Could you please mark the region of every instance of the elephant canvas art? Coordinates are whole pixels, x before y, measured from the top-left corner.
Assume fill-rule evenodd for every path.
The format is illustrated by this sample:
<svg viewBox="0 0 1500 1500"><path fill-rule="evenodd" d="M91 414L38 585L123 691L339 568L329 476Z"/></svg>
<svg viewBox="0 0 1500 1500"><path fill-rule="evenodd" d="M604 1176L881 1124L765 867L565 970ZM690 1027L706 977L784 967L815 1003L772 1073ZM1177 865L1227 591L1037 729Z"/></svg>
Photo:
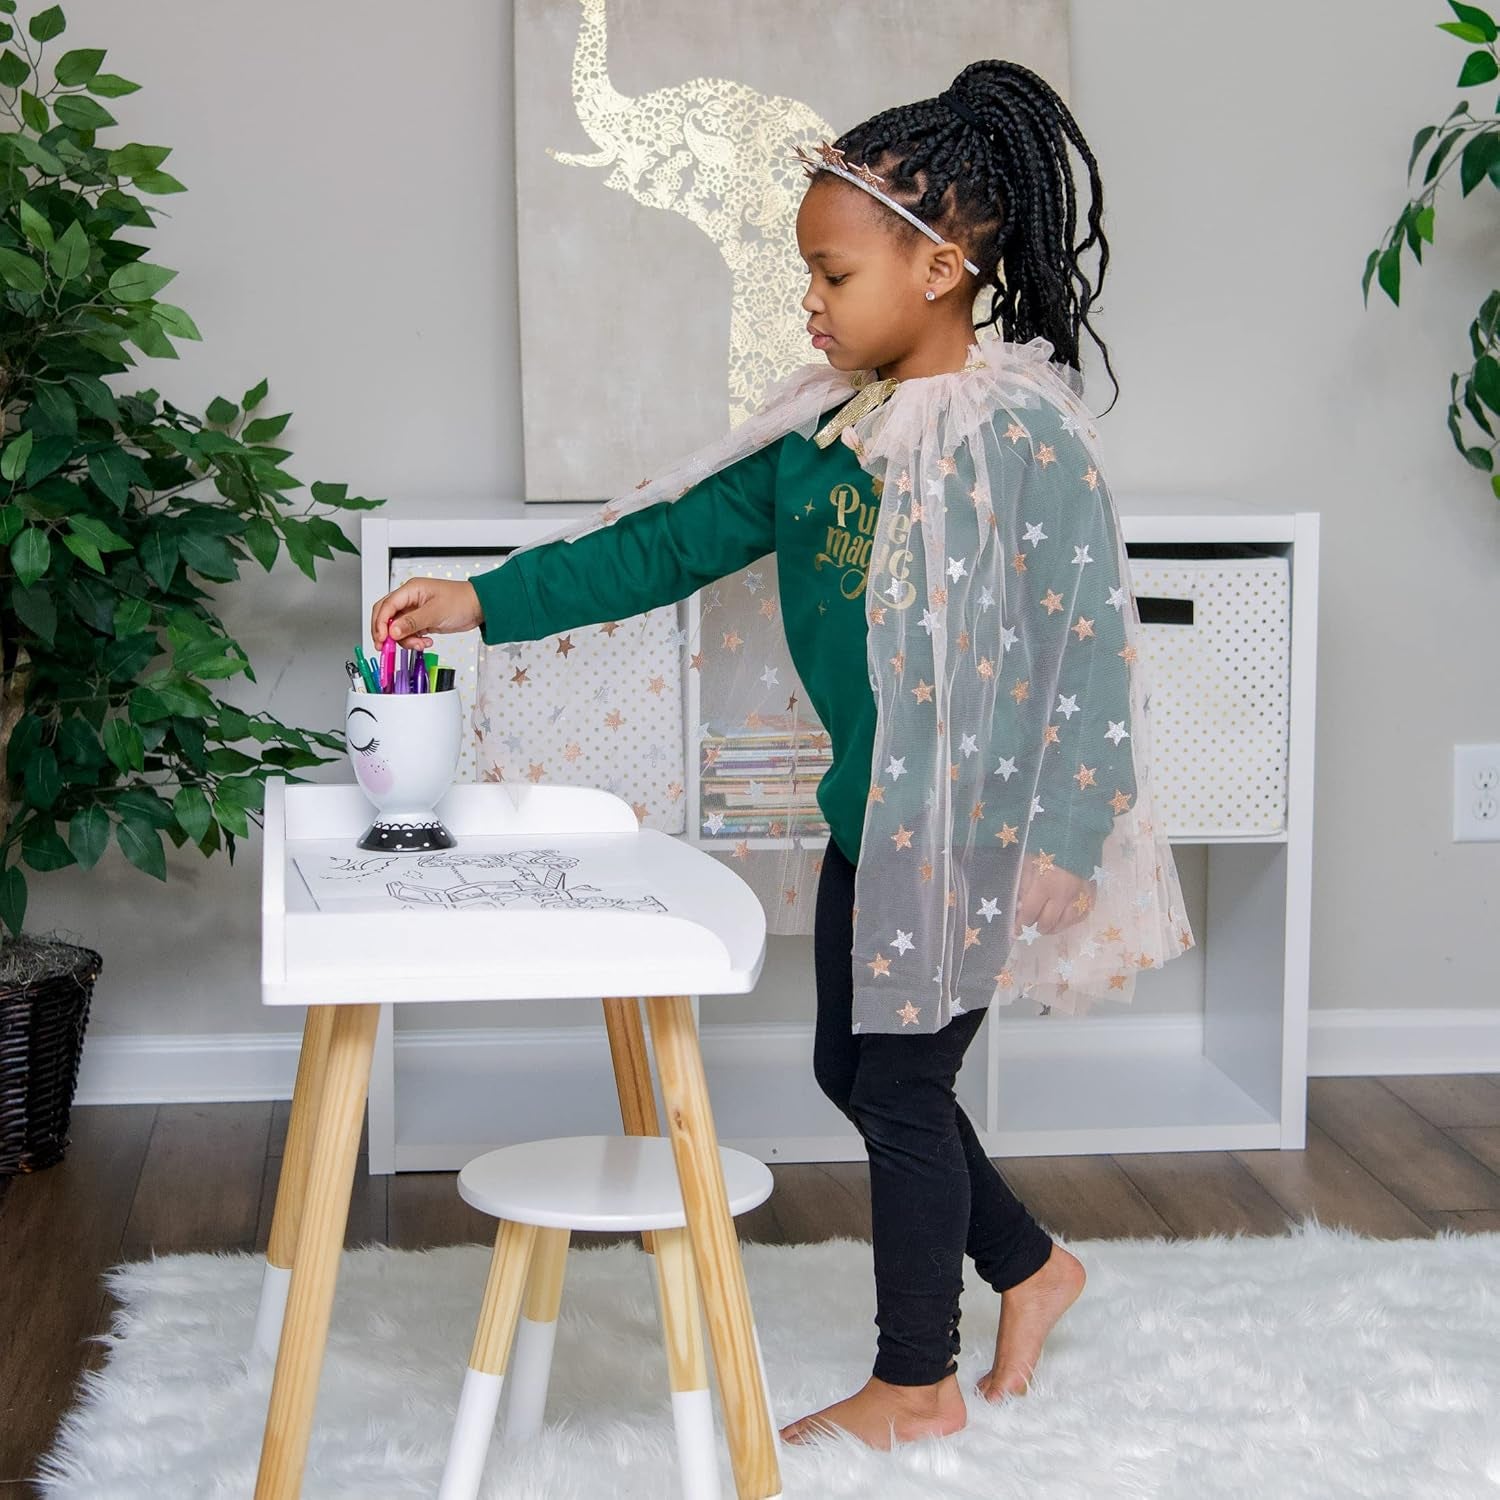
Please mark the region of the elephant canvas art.
<svg viewBox="0 0 1500 1500"><path fill-rule="evenodd" d="M526 495L528 501L602 500L719 434L756 407L767 384L820 355L810 346L800 305L807 284L795 237L795 217L808 179L792 156L796 146L835 136L884 107L937 94L969 61L1003 55L1038 71L1066 97L1069 30L1066 0L955 0L925 8L893 0L729 5L695 0L515 0L516 178Z"/></svg>

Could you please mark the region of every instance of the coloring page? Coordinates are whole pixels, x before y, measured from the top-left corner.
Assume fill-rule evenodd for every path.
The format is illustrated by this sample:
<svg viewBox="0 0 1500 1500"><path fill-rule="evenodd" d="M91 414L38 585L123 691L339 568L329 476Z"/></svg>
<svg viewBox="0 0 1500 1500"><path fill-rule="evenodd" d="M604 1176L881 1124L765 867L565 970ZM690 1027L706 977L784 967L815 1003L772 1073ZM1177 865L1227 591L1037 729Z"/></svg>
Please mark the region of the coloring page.
<svg viewBox="0 0 1500 1500"><path fill-rule="evenodd" d="M447 909L614 909L643 912L666 912L664 902L640 889L638 875L633 889L611 881L603 852L593 861L552 848L477 847L479 840L460 848L421 852L379 853L350 848L346 853L296 853L292 860L320 911L395 911L437 907Z"/></svg>

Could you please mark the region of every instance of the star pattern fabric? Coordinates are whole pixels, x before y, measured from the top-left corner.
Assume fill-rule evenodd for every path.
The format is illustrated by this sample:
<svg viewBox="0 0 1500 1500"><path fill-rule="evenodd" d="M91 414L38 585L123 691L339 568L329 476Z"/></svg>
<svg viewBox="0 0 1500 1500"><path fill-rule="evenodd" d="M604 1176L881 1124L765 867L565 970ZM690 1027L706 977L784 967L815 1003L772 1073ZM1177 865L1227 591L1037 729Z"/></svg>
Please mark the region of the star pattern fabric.
<svg viewBox="0 0 1500 1500"><path fill-rule="evenodd" d="M1052 362L1047 339L1016 345L991 337L971 345L964 369L867 390L874 372L847 373L808 364L771 388L761 407L728 435L522 551L587 535L642 507L673 498L788 432L846 445L873 479L879 507L865 506L841 567L859 563L867 625L865 670L877 712L853 910L854 1031L906 1034L933 1032L962 1012L1027 995L1051 1013L1084 1014L1101 997L1128 1004L1138 972L1161 965L1193 945L1170 846L1151 806L1148 699L1126 557L1077 370ZM746 607L775 598L774 556L705 590L698 628L682 644L689 670L700 674L700 719L769 731L792 776L786 783L751 779L745 802L793 788L803 731L792 686L785 716L767 713L767 700L792 684L780 610ZM821 857L791 817L767 820L763 837L738 837L725 857L755 882L762 899L813 887ZM726 596L737 606L729 619L719 614Z"/></svg>

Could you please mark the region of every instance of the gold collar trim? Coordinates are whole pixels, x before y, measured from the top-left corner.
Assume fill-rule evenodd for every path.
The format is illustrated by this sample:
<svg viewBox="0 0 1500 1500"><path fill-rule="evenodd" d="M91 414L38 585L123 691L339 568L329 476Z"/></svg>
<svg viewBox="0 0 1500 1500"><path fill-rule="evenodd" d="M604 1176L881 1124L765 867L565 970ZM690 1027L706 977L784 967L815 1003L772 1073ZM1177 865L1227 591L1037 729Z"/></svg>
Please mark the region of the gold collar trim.
<svg viewBox="0 0 1500 1500"><path fill-rule="evenodd" d="M835 413L814 436L813 441L821 448L826 448L837 438L844 428L863 417L891 395L900 381L892 377L865 384L857 394Z"/></svg>

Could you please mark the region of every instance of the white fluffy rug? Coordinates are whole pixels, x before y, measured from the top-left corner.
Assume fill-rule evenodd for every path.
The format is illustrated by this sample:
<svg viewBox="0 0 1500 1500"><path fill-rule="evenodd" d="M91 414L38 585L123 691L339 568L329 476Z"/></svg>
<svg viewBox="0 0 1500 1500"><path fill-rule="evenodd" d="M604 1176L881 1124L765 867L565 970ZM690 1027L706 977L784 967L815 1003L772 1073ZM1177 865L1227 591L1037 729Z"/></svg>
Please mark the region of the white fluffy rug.
<svg viewBox="0 0 1500 1500"><path fill-rule="evenodd" d="M1084 1294L1054 1330L1028 1395L990 1406L972 1387L991 1362L1000 1301L967 1267L959 1372L970 1415L961 1433L878 1452L845 1435L778 1449L787 1500L950 1496L973 1500L1219 1500L1500 1498L1500 1233L1376 1241L1307 1220L1286 1236L1071 1242L1090 1275ZM245 1500L252 1494L268 1377L245 1362L262 1264L255 1257L192 1254L125 1266L111 1273L111 1289L122 1302L106 1367L91 1376L45 1465L44 1495L92 1500ZM370 1248L345 1254L304 1489L306 1500L434 1495L487 1265L488 1249L471 1245L422 1253ZM486 1500L673 1500L676 1460L651 1264L636 1243L570 1252L544 1434L508 1451L497 1435L486 1472ZM744 1245L743 1254L778 1426L851 1393L868 1378L875 1341L871 1246L847 1238L808 1246ZM735 1495L715 1389L724 1497Z"/></svg>

